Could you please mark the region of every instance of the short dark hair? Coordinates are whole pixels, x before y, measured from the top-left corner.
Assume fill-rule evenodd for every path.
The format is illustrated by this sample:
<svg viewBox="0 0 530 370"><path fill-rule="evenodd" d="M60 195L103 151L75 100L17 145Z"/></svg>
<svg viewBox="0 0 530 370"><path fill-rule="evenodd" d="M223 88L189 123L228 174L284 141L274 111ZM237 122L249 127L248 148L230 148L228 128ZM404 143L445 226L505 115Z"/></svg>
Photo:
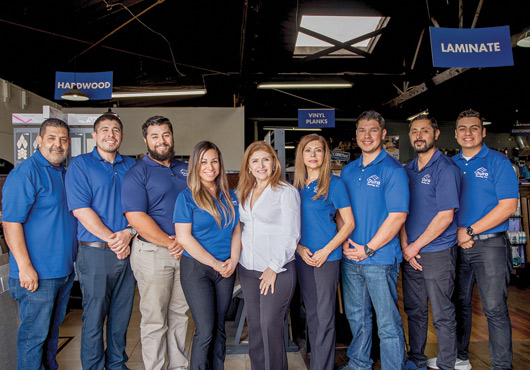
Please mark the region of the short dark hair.
<svg viewBox="0 0 530 370"><path fill-rule="evenodd" d="M158 126L166 124L168 125L172 134L173 134L173 128L171 123L168 118L161 116L153 116L149 118L148 118L144 124L142 126L142 132L143 138L147 138L147 133L148 127L153 126Z"/></svg>
<svg viewBox="0 0 530 370"><path fill-rule="evenodd" d="M42 138L45 135L47 127L61 127L66 129L68 133L68 137L70 137L70 129L67 123L62 120L55 118L51 118L44 120L40 128L39 134Z"/></svg>
<svg viewBox="0 0 530 370"><path fill-rule="evenodd" d="M96 119L96 120L93 127L94 132L96 132L98 125L102 122L107 120L109 121L113 121L118 122L121 131L123 131L123 125L121 120L117 115L110 113L105 113Z"/></svg>
<svg viewBox="0 0 530 370"><path fill-rule="evenodd" d="M381 114L377 112L374 110L367 110L360 114L358 118L357 117L356 127L358 127L359 123L359 121L364 120L376 120L379 124L381 129L385 129L385 121Z"/></svg>
<svg viewBox="0 0 530 370"><path fill-rule="evenodd" d="M436 120L432 115L428 114L420 114L411 120L409 124L409 130L412 124L412 123L418 120L429 120L431 126L435 131L439 129L438 124Z"/></svg>
<svg viewBox="0 0 530 370"><path fill-rule="evenodd" d="M473 117L478 118L480 121L482 129L484 127L483 122L483 118L479 112L471 109L469 109L461 112L458 116L456 120L456 125L462 118Z"/></svg>

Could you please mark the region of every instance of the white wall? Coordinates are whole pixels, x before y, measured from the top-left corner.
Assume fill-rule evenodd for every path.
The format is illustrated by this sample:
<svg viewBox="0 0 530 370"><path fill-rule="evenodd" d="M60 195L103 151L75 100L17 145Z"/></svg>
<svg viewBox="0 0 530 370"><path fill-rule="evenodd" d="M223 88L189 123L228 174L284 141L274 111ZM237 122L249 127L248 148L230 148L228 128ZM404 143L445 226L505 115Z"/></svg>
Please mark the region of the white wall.
<svg viewBox="0 0 530 370"><path fill-rule="evenodd" d="M130 155L135 155L147 152L141 133L141 126L150 116L159 115L167 117L173 125L175 142L175 155L189 155L195 144L202 140L208 140L214 142L220 149L223 155L226 170L239 170L244 150L244 108L112 108L113 112L119 115L124 125L124 139L119 153ZM67 113L90 114L102 114L107 110L103 108L68 108L63 111Z"/></svg>
<svg viewBox="0 0 530 370"><path fill-rule="evenodd" d="M22 93L23 89L4 80L0 79L0 157L13 163L14 163L13 124L12 126L12 114L21 113L42 113L42 106L47 105L59 108L61 107L52 101L43 98L26 90L27 94L27 107L23 110L22 103ZM8 83L9 96L10 96L7 102L4 101L4 82Z"/></svg>

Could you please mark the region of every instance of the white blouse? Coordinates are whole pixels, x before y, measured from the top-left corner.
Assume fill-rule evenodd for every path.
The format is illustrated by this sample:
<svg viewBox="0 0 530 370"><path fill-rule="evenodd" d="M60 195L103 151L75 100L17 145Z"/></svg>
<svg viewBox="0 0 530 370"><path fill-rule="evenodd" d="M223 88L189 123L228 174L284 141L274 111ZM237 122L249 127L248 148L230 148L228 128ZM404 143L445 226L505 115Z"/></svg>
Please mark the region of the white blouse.
<svg viewBox="0 0 530 370"><path fill-rule="evenodd" d="M239 204L240 219L242 231L242 248L239 263L247 269L263 272L269 267L277 273L285 271L284 265L293 260L300 236L301 223L300 212L300 198L299 193L293 186L283 183L274 189L269 184L255 203L251 210L250 205L252 193L248 197L244 205Z"/></svg>

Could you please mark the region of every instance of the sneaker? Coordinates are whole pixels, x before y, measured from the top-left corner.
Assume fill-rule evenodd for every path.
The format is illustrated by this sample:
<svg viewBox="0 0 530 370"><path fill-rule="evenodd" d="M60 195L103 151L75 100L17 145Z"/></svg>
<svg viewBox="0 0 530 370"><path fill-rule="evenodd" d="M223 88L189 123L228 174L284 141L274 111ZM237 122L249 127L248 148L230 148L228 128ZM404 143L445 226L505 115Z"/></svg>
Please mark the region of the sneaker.
<svg viewBox="0 0 530 370"><path fill-rule="evenodd" d="M454 365L455 370L470 370L472 369L472 365L470 363L469 359L465 360L457 358L455 362L455 367ZM432 358L427 360L426 364L428 368L435 369L439 369L436 364L437 358Z"/></svg>
<svg viewBox="0 0 530 370"><path fill-rule="evenodd" d="M412 361L407 359L405 363L404 370L427 370L426 366L420 367L417 365Z"/></svg>

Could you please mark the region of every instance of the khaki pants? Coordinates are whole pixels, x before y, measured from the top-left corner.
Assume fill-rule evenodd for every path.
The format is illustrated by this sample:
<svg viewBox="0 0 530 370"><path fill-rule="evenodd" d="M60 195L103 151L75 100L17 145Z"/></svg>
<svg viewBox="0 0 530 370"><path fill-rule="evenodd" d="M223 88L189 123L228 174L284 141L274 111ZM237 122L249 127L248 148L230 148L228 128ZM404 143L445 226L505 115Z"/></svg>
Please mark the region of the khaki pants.
<svg viewBox="0 0 530 370"><path fill-rule="evenodd" d="M188 368L188 362L185 351L185 344L188 321L187 311L188 306L184 296L180 281L180 261L175 260L170 254L167 248L157 246L151 243L145 242L135 238L132 245L131 266L138 284L140 298L142 355L145 368L151 370L160 370L164 368L166 353L169 360L168 370L183 370Z"/></svg>

